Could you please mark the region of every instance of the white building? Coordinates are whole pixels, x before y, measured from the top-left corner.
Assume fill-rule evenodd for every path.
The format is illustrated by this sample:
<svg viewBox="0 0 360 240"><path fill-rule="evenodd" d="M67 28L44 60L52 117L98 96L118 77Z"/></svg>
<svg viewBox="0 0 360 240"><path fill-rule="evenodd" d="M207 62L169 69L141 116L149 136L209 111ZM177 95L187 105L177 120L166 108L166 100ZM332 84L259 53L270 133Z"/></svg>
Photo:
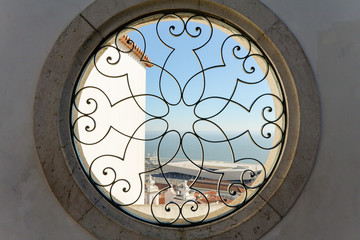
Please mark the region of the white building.
<svg viewBox="0 0 360 240"><path fill-rule="evenodd" d="M78 153L86 169L91 172L91 177L99 184L108 186L99 188L106 194L120 204L144 204L144 179L140 179L139 173L144 172L145 141L141 140L145 138L145 126L137 130L145 121L145 114L141 109L145 110L145 97L135 97L146 92L146 67L152 67L149 63L140 62L141 57L149 61L148 58L136 44L132 45L129 36L125 35L118 39L118 48L122 51L118 52L115 49L115 37L111 38L105 45L112 45L100 49L95 58L91 60L84 72L76 90L80 92L77 98L78 110L90 112L95 109L88 106L87 99L95 99L97 110L91 115L97 126L91 131L86 131L85 126L95 126L89 118L78 119L83 115L73 108L73 121L78 120L75 134L80 141L75 141ZM108 183L124 178L126 181L121 180L112 186ZM109 167L106 174L102 171ZM122 191L123 187L129 191Z"/></svg>

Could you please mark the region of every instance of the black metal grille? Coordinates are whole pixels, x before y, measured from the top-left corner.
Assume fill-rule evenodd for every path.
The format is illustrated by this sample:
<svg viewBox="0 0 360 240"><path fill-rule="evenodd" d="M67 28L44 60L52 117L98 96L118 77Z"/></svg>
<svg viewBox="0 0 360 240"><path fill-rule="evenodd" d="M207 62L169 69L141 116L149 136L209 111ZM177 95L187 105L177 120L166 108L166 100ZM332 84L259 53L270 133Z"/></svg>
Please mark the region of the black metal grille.
<svg viewBox="0 0 360 240"><path fill-rule="evenodd" d="M73 143L84 170L93 184L114 206L148 222L173 226L198 224L216 219L242 207L257 193L270 176L272 170L277 163L283 145L286 126L285 103L279 81L274 68L259 46L248 36L240 31L234 32L231 27L222 27L228 30L227 37L213 26L223 26L213 18L186 13L158 15L156 23L149 21L148 25L153 25L146 30L135 24L121 29L98 48L93 54L79 79L73 95L71 120ZM137 142L154 143L157 156L143 158L144 170L136 173L136 184L122 175L122 171L132 171L132 169L116 169L124 162L133 160L127 157L132 145ZM110 116L105 118L100 110L105 108L108 113L115 110L129 101L144 117L143 121L129 132L118 127L113 123L118 119ZM143 67L154 72L145 82L150 92L134 90L135 79L124 69L119 68L123 56L132 54L138 57ZM193 114L193 121L190 127L184 130L173 128L173 118L168 117L178 109L186 109ZM115 101L102 86L107 81L122 81L129 95ZM120 155L104 150L101 145L110 139L112 135L119 135L124 141L120 143L109 143L124 149ZM211 162L208 152L221 145L230 160L220 167L221 158ZM162 58L149 54L150 44L155 40L149 40L149 36L156 39L166 49L160 53ZM170 136L174 139L173 150L170 155L163 157L165 143ZM92 70L103 76L96 81L97 85L85 84ZM217 62L206 58L206 51L214 51L218 57ZM127 202L120 197L134 191L139 194ZM121 112L119 116L132 120L132 110ZM150 132L153 126L162 126L154 135L144 134L145 129ZM103 150L98 153L87 154L88 149L96 149L96 145ZM181 153L184 172L175 171L182 167L177 158ZM235 129L229 129L227 124L230 120L237 123ZM217 133L215 138L206 133L206 127ZM194 154L188 149L195 146L198 151ZM149 187L156 189L153 195L149 194ZM139 209L149 208L142 214L138 214ZM228 210L219 212L217 205ZM227 176L232 174L238 174L236 179ZM257 152L267 157L259 159ZM172 193L169 201L165 195ZM239 101L245 96L245 102ZM264 90L269 85L270 91ZM141 199L141 206L136 206ZM152 101L158 102L151 106Z"/></svg>

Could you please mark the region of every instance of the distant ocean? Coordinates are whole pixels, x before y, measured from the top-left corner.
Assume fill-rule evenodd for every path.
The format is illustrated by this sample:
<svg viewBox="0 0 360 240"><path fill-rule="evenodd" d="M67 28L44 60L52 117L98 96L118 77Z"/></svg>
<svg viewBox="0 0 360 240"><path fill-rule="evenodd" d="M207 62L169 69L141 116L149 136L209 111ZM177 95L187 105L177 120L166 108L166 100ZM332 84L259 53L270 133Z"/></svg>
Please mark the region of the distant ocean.
<svg viewBox="0 0 360 240"><path fill-rule="evenodd" d="M167 162L175 153L180 144L179 138L177 134L167 134L162 140L159 149L160 138L150 141L146 141L145 152L146 156L152 156L155 152L160 158L161 162ZM233 151L236 160L244 158L254 158L264 163L266 161L270 151L268 150L264 150L256 146L251 140L247 134L246 134L234 140L230 141ZM233 159L229 145L227 142L217 143L212 143L202 140L201 141L203 148L205 161L216 161L233 162ZM184 139L182 145L188 157L194 160L201 160L201 146L196 138L188 134ZM200 136L208 140L222 140L221 136L211 133L201 133ZM174 158L172 162L188 160L181 149L179 151ZM146 132L146 138L149 139L161 135L157 132ZM255 161L246 161L250 163Z"/></svg>

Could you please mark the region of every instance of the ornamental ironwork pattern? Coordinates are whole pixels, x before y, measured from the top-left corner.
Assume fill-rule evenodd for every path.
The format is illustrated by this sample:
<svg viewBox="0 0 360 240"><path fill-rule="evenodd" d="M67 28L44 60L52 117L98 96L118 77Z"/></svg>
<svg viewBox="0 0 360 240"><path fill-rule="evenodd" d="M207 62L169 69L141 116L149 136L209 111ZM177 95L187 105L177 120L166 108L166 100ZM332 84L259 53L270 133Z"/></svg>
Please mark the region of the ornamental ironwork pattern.
<svg viewBox="0 0 360 240"><path fill-rule="evenodd" d="M85 67L74 91L72 102L71 129L74 147L80 162L91 183L116 207L136 217L152 223L175 226L193 225L214 220L242 207L259 191L269 177L279 158L284 141L286 125L285 102L276 72L268 58L249 36L212 18L186 13L155 15L148 22L136 23L123 28L110 37L96 49ZM154 156L145 156L145 145L150 143L156 147ZM209 153L218 147L226 160L218 158L214 161ZM191 114L190 126L183 128L178 126L188 121ZM217 61L212 61L213 56L218 56Z"/></svg>

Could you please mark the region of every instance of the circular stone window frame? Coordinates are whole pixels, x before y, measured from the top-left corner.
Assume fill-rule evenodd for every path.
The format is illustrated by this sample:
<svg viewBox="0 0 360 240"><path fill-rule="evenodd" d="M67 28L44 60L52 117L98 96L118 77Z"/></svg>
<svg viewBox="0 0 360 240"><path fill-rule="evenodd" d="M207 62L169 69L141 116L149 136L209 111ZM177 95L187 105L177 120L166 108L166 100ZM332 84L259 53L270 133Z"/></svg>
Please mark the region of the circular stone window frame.
<svg viewBox="0 0 360 240"><path fill-rule="evenodd" d="M244 2L236 1L174 0L170 1L160 0L144 1L112 0L94 2L74 19L61 34L47 57L39 79L34 105L34 137L39 159L48 182L54 194L72 218L99 239L124 239L128 237L154 239L244 239L258 239L280 221L290 209L300 194L309 176L315 161L320 137L321 118L318 93L312 70L298 42L282 21L259 1ZM212 16L244 31L255 40L275 67L283 88L288 113L287 128L283 151L271 177L253 199L240 209L220 219L200 225L181 227L170 227L151 224L137 219L117 209L104 198L90 182L81 167L71 142L70 125L69 121L71 96L79 75L94 49L118 28L139 19L139 17L169 11L187 11Z"/></svg>

